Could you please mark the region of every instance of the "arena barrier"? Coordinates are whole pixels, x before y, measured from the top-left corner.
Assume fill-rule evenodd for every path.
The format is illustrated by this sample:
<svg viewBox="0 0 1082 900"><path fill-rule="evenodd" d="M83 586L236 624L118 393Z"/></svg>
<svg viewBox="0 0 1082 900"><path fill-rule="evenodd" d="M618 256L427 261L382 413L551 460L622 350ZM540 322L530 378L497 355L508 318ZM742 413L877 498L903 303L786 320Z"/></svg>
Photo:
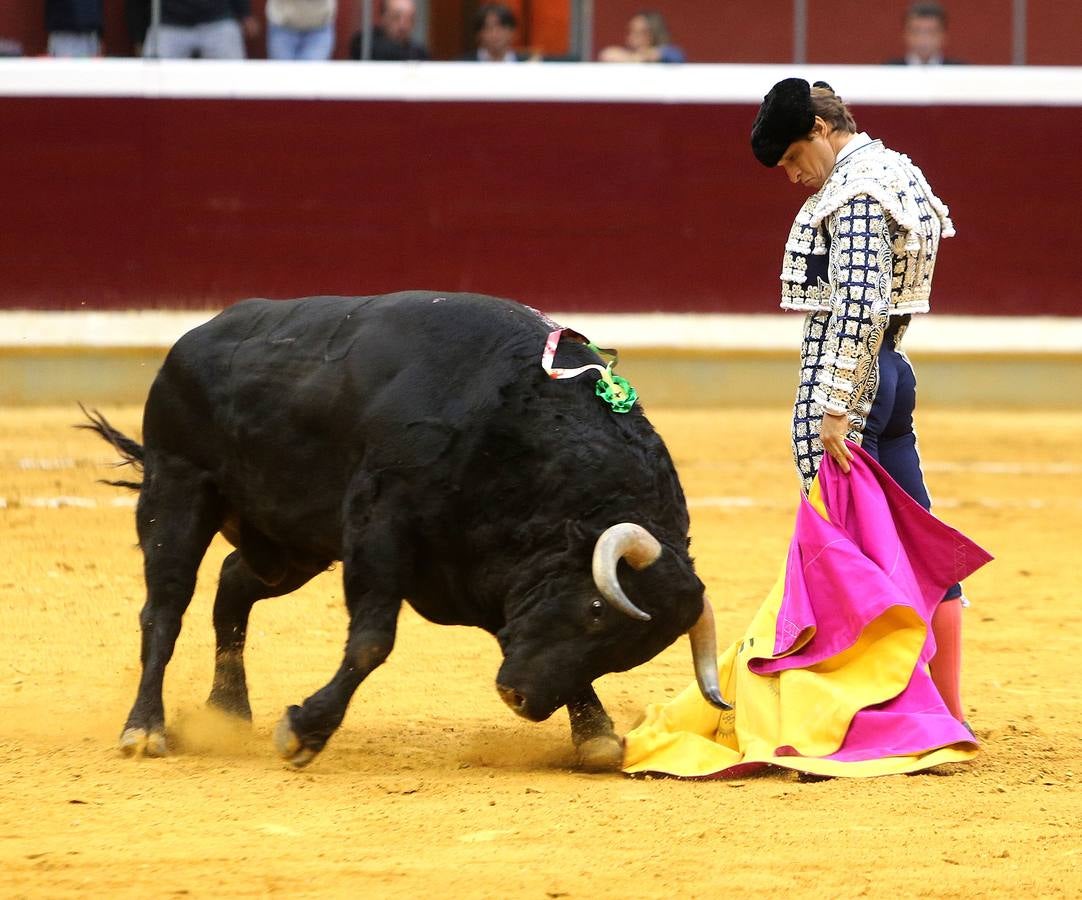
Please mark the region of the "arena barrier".
<svg viewBox="0 0 1082 900"><path fill-rule="evenodd" d="M647 405L687 407L720 406L789 406L795 389L802 316L795 314L751 315L713 314L599 314L555 312L554 319L620 351L619 371L633 382ZM83 402L89 405L141 403L168 349L179 336L209 319L213 312L24 312L0 311L0 405L38 405ZM917 319L904 344L919 373L922 407L1082 409L1082 318L1028 317L966 317L940 315Z"/></svg>
<svg viewBox="0 0 1082 900"><path fill-rule="evenodd" d="M774 81L795 74L829 81L853 106L859 126L912 156L950 207L959 235L946 244L936 269L935 310L970 315L1078 315L1074 232L1082 183L1073 148L1082 143L1082 68L806 66L532 64L499 68L454 63L388 64L108 60L0 60L0 114L4 118L4 270L0 307L37 309L216 308L242 297L379 293L415 287L509 295L542 309L600 312L769 312L776 309L781 247L802 193L754 161L747 140L757 104Z"/></svg>
<svg viewBox="0 0 1082 900"><path fill-rule="evenodd" d="M950 208L959 234L944 245L937 267L933 317L911 329L906 341L922 379L922 404L1065 408L1082 405L1074 227L1082 180L1072 149L1082 141L1082 68L684 65L663 67L541 63L493 70L469 64L400 64L0 60L0 110L5 120L4 265L0 310L59 311L39 318L0 318L0 403L140 402L166 348L192 319L177 315L148 333L144 313L94 319L108 310L214 310L243 297L378 293L414 287L477 291L518 298L623 351L622 371L640 383L647 402L670 405L790 403L800 317L776 314L781 246L802 195L778 173L758 167L747 148L750 123L762 94L778 79L795 74L828 81L852 104L861 127L915 158Z"/></svg>

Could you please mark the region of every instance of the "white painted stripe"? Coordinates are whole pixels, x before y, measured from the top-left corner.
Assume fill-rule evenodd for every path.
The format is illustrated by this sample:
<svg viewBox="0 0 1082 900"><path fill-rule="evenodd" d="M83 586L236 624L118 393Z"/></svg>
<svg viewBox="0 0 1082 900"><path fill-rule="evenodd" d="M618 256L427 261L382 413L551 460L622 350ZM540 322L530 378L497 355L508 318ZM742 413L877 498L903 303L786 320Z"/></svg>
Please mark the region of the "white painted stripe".
<svg viewBox="0 0 1082 900"><path fill-rule="evenodd" d="M76 461L70 458L48 459L23 458L18 460L18 468L22 470L38 470L47 471L73 469L76 467Z"/></svg>
<svg viewBox="0 0 1082 900"><path fill-rule="evenodd" d="M766 505L772 505L772 502L746 496L708 496L704 497L687 497L688 507L708 507L742 509Z"/></svg>
<svg viewBox="0 0 1082 900"><path fill-rule="evenodd" d="M68 508L87 509L110 508L134 508L138 499L134 495L117 497L106 500L77 496L64 495L52 497L20 497L10 498L0 497L0 509L17 509L21 508L44 509L64 509Z"/></svg>
<svg viewBox="0 0 1082 900"><path fill-rule="evenodd" d="M1071 463L1033 463L986 461L961 462L943 461L922 462L922 469L928 472L957 474L964 473L1005 476L1082 476L1082 465ZM92 460L23 458L17 461L17 468L24 471L49 471L70 470L83 466L89 468L114 468L114 458ZM688 501L702 505L726 506L736 508L756 506L759 502L755 498L744 496L712 497L707 496Z"/></svg>
<svg viewBox="0 0 1082 900"><path fill-rule="evenodd" d="M1053 500L1038 498L996 498L978 497L970 499L948 498L935 501L935 509L977 508L999 510L1032 510L1072 508L1082 508L1082 499L1067 497L1058 497ZM14 509L25 508L54 510L65 509L134 508L138 499L133 495L101 500L94 498L65 495L53 497L30 497L0 498L0 509ZM720 496L688 497L687 502L689 509L747 510L752 509L795 509L797 501L794 494L793 499L780 500L742 496Z"/></svg>
<svg viewBox="0 0 1082 900"><path fill-rule="evenodd" d="M590 63L546 63L502 67L497 79L486 67L467 63L306 63L303 69L290 62L105 59L90 60L19 59L0 61L0 96L443 101L491 101L736 104L757 105L774 82L793 75L831 82L850 103L902 105L1082 106L1082 67L1017 67L1011 66L887 67L881 66L696 64L656 66L618 66Z"/></svg>
<svg viewBox="0 0 1082 900"><path fill-rule="evenodd" d="M795 354L800 344L804 317L799 313L741 314L653 313L640 314L559 312L548 313L553 319L590 337L602 345L621 349L648 348L711 351L756 351ZM76 311L66 312L0 311L0 348L168 348L186 332L212 318L216 311ZM988 317L933 315L915 317L905 336L904 348L911 353L932 354L985 353L1082 355L1082 317Z"/></svg>
<svg viewBox="0 0 1082 900"><path fill-rule="evenodd" d="M1064 462L1040 463L993 461L978 461L961 462L949 461L922 462L922 468L931 471L953 473L970 473L1019 476L1082 475L1082 464ZM50 458L22 458L15 463L20 470L29 471L37 470L44 471L74 469L82 466L94 468L112 468L116 459L103 457L98 459ZM752 497L732 496L718 500L735 506L755 504ZM712 500L708 497L702 500Z"/></svg>
<svg viewBox="0 0 1082 900"><path fill-rule="evenodd" d="M972 499L948 498L935 500L933 510L972 508L995 510L1027 510L1077 508L1082 509L1082 499L1065 497L1052 500L1040 498L999 498L977 497ZM688 509L712 509L733 510L756 509L796 509L796 500L777 500L765 498L729 497L717 497L687 498Z"/></svg>
<svg viewBox="0 0 1082 900"><path fill-rule="evenodd" d="M925 471L1003 475L1082 475L1082 465L1070 463L1022 463L991 461L957 462L944 461L922 462L921 466Z"/></svg>

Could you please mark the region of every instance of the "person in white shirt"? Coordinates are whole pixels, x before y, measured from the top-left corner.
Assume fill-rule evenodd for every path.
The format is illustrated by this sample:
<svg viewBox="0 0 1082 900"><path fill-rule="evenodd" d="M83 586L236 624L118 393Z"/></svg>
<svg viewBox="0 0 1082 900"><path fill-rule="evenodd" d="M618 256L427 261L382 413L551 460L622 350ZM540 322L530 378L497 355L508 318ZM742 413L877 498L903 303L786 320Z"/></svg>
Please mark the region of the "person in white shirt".
<svg viewBox="0 0 1082 900"><path fill-rule="evenodd" d="M335 38L336 0L267 0L266 11L268 25L267 32L267 55L269 59L284 60L329 60L334 53Z"/></svg>

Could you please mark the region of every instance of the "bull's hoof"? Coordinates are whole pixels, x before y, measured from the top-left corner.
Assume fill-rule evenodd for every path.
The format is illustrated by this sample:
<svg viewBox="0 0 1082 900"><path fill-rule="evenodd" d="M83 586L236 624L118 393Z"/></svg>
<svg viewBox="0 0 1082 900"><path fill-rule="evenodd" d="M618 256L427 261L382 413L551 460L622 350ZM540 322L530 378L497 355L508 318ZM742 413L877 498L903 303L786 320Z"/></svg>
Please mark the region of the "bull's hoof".
<svg viewBox="0 0 1082 900"><path fill-rule="evenodd" d="M318 754L318 750L304 746L292 727L288 709L277 724L273 736L275 747L279 755L287 762L296 768L302 768L312 761Z"/></svg>
<svg viewBox="0 0 1082 900"><path fill-rule="evenodd" d="M247 697L228 696L212 691L206 702L206 707L242 721L250 725L253 718L250 706Z"/></svg>
<svg viewBox="0 0 1082 900"><path fill-rule="evenodd" d="M157 730L148 731L142 728L128 727L122 733L119 743L120 752L126 757L135 758L143 757L158 758L167 756L168 752L164 733Z"/></svg>
<svg viewBox="0 0 1082 900"><path fill-rule="evenodd" d="M590 738L577 746L578 765L581 770L592 772L609 772L621 770L623 763L624 750L622 740L614 734L609 734Z"/></svg>

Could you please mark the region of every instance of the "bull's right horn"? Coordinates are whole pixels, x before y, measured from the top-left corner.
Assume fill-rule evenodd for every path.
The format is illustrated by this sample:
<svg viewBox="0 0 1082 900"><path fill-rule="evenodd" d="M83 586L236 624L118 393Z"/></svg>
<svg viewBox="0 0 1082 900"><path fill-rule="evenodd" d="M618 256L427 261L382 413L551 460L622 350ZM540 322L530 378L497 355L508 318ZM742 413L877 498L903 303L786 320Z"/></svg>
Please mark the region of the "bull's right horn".
<svg viewBox="0 0 1082 900"><path fill-rule="evenodd" d="M661 545L648 530L637 524L624 522L611 526L600 535L595 545L592 566L593 578L598 589L612 607L629 617L650 622L651 616L634 605L623 591L617 576L617 564L622 557L636 570L641 570L653 564L662 552Z"/></svg>
<svg viewBox="0 0 1082 900"><path fill-rule="evenodd" d="M692 650L697 683L702 695L711 705L724 710L733 709L732 705L726 702L721 694L717 664L716 634L712 606L704 594L702 614L688 632Z"/></svg>

